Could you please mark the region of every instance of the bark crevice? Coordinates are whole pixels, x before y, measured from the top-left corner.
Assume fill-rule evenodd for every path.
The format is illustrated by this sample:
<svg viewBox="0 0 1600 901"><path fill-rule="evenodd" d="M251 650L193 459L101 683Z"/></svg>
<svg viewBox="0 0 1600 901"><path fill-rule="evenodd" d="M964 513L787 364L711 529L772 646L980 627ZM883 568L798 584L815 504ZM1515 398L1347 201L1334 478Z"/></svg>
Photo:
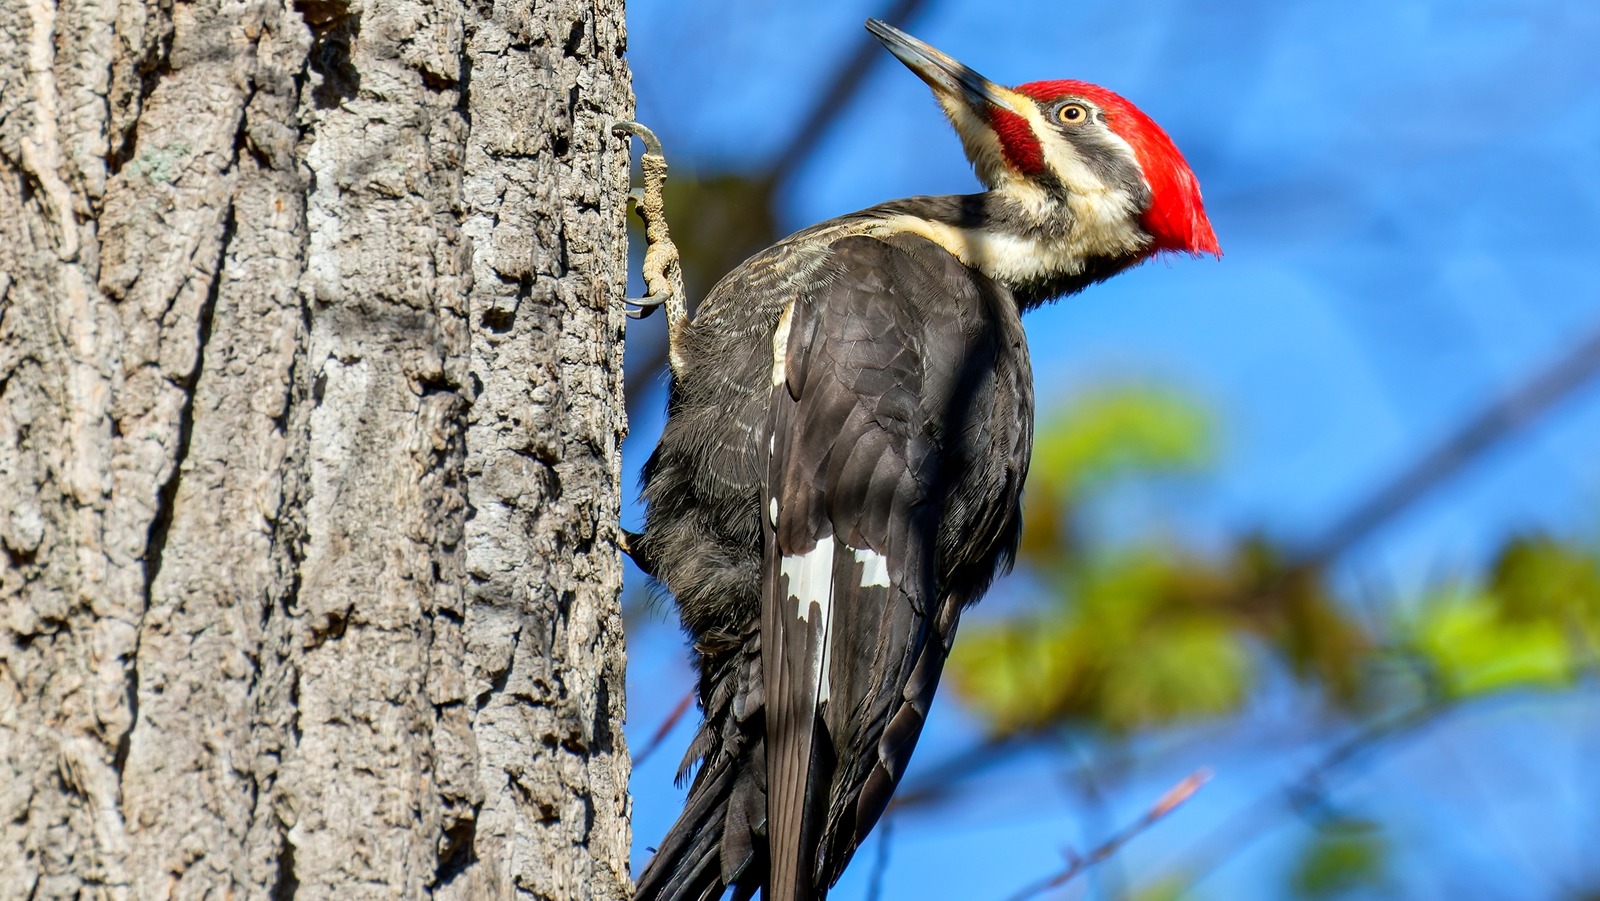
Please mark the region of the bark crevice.
<svg viewBox="0 0 1600 901"><path fill-rule="evenodd" d="M146 542L144 590L144 609L150 608L155 583L160 573L176 507L176 501L193 440L195 417L196 387L201 375L223 280L227 256L236 230L235 209L231 201L224 212L218 253L205 297L198 312L195 359L192 370L172 383L185 393L174 431L174 446L171 472L158 489L156 508L149 527ZM130 667L133 681L137 683L136 667Z"/></svg>

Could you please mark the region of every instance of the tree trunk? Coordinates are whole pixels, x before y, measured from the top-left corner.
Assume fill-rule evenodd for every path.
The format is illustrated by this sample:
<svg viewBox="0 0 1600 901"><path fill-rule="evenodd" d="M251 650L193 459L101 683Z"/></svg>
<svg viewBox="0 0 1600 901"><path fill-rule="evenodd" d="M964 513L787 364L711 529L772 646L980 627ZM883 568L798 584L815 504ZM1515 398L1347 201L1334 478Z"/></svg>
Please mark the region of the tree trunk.
<svg viewBox="0 0 1600 901"><path fill-rule="evenodd" d="M629 837L617 527L626 150L609 125L631 114L620 1L547 0L536 8L380 0L0 1L0 548L0 898L627 898Z"/></svg>

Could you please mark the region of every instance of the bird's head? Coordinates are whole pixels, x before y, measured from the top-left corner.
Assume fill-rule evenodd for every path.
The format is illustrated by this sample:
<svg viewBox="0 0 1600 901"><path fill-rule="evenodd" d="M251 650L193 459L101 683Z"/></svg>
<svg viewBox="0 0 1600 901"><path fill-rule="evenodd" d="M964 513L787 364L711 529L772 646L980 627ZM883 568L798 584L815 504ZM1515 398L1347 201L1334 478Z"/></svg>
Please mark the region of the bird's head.
<svg viewBox="0 0 1600 901"><path fill-rule="evenodd" d="M1221 255L1217 238L1204 210L1198 180L1167 133L1138 107L1111 91L1077 80L1038 81L1007 88L996 84L941 51L879 20L868 20L867 29L930 87L958 133L979 179L994 192L1009 197L1043 221L1066 217L1075 231L1101 232L1076 236L1089 247L1102 242L1108 248L1132 242L1125 252L1142 257L1163 251Z"/></svg>

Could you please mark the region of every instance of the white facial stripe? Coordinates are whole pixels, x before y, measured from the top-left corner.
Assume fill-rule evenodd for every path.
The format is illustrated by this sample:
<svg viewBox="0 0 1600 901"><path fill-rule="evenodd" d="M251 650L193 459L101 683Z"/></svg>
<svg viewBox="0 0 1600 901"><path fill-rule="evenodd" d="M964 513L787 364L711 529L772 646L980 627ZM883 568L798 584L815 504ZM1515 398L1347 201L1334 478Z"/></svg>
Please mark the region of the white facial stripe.
<svg viewBox="0 0 1600 901"><path fill-rule="evenodd" d="M1127 159L1134 168L1142 170L1138 163L1138 158L1132 146L1120 135L1108 128L1105 133L1110 140L1121 147L1125 153Z"/></svg>
<svg viewBox="0 0 1600 901"><path fill-rule="evenodd" d="M1027 121L1034 134L1039 136L1046 167L1054 173L1072 193L1098 193L1107 191L1107 187L1098 177L1078 156L1071 142L1061 135L1054 124L1048 122L1036 103L1030 101L1020 108L1020 113Z"/></svg>
<svg viewBox="0 0 1600 901"><path fill-rule="evenodd" d="M856 562L863 564L863 572L860 585L864 587L890 587L890 582L886 557L870 549L854 549L854 558Z"/></svg>
<svg viewBox="0 0 1600 901"><path fill-rule="evenodd" d="M973 166L976 175L985 186L992 187L1011 170L1005 160L1001 142L988 123L976 115L964 99L939 95L938 99L961 140L965 154Z"/></svg>
<svg viewBox="0 0 1600 901"><path fill-rule="evenodd" d="M818 656L813 676L816 681L818 704L827 701L830 695L828 675L832 641L831 619L832 613L832 586L835 539L830 536L820 540L812 550L801 555L783 557L780 564L780 573L787 581L790 598L796 605L796 616L802 622L808 622L813 604L817 607L821 630L821 652Z"/></svg>
<svg viewBox="0 0 1600 901"><path fill-rule="evenodd" d="M1050 191L1007 165L997 135L959 99L940 97L940 101L960 134L968 156L983 183L1019 204L1039 222L1071 220L1071 233L1053 238L1037 235L990 232L931 222L910 216L894 217L868 227L865 233L883 235L908 231L931 239L967 264L1002 282L1012 285L1081 272L1086 260L1097 257L1124 258L1141 252L1150 241L1138 224L1134 200L1126 191L1108 185L1078 154L1072 143L1062 136L1032 99L1006 90L1006 95L1040 140L1045 164L1065 186L1064 196ZM1118 135L1107 132L1133 162L1133 149Z"/></svg>
<svg viewBox="0 0 1600 901"><path fill-rule="evenodd" d="M1109 185L1082 159L1072 142L1061 135L1054 125L1047 121L1042 110L1031 102L1018 107L1035 133L1044 137L1041 143L1046 165L1067 188L1066 204L1083 229L1105 233L1101 239L1111 249L1119 248L1134 210L1133 198L1120 188ZM1132 148L1120 135L1107 129L1103 132L1124 152L1130 165L1137 169L1137 160ZM1027 182L1027 189L1007 192L1025 202L1039 190Z"/></svg>
<svg viewBox="0 0 1600 901"><path fill-rule="evenodd" d="M1003 283L1016 285L1052 276L1071 275L1080 272L1086 259L1098 256L1120 257L1136 253L1148 240L1129 219L1097 222L1080 218L1071 233L1054 240L1031 235L964 229L907 215L893 217L875 225L869 232L884 235L907 232L923 236L942 246L964 263Z"/></svg>

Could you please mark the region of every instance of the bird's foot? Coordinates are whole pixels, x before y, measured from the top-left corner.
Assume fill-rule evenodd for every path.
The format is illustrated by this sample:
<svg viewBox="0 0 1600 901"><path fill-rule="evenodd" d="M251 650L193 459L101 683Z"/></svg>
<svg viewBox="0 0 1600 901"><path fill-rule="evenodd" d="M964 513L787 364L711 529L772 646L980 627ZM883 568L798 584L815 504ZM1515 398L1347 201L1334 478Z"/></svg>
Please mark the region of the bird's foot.
<svg viewBox="0 0 1600 901"><path fill-rule="evenodd" d="M626 298L624 302L636 308L627 311L630 318L641 319L651 315L657 307L665 306L668 318L669 359L675 373L679 369L678 338L689 323L682 275L680 254L670 237L664 213L664 185L667 166L660 141L650 129L632 120L614 123L613 132L620 136L638 136L644 144L645 152L640 161L644 179L643 187L630 193L637 212L645 227L646 250L642 268L647 293L642 298Z"/></svg>

